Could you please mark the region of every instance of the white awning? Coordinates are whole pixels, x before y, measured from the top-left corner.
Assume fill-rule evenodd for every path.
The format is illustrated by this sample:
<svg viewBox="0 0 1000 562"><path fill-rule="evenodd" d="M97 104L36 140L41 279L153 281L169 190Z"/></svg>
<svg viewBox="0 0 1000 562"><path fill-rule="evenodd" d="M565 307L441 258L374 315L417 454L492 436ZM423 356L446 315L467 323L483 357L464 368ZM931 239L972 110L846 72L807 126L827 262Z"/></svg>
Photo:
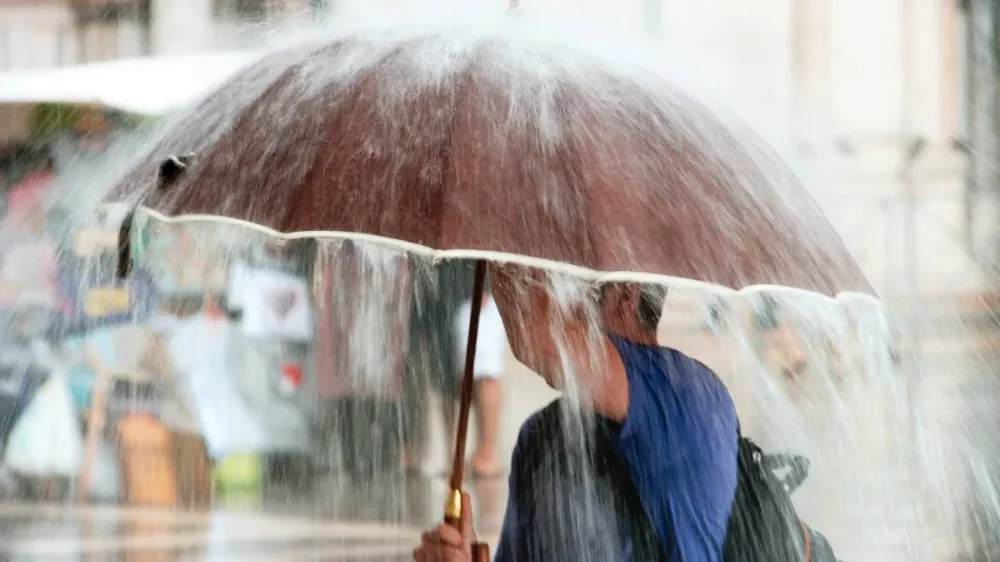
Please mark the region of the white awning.
<svg viewBox="0 0 1000 562"><path fill-rule="evenodd" d="M248 52L224 52L209 54L128 59L41 70L25 70L0 73L0 105L49 103L94 104L142 115L162 115L200 100L238 71L256 60L260 53Z"/></svg>

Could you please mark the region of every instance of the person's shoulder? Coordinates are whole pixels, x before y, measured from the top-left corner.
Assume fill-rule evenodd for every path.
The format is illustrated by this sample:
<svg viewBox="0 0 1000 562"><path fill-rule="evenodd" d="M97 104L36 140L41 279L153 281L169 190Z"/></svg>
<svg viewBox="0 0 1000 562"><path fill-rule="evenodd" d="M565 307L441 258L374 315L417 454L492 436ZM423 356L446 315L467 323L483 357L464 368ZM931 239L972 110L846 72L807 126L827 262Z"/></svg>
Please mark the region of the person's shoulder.
<svg viewBox="0 0 1000 562"><path fill-rule="evenodd" d="M531 480L538 469L545 461L546 456L553 451L561 449L560 440L562 434L561 429L560 399L556 399L527 418L520 428L511 459L511 482L526 482Z"/></svg>
<svg viewBox="0 0 1000 562"><path fill-rule="evenodd" d="M677 349L669 347L661 346L657 349L667 368L672 367L676 369L698 374L705 377L718 380L718 374L704 363Z"/></svg>
<svg viewBox="0 0 1000 562"><path fill-rule="evenodd" d="M518 442L538 434L543 431L547 431L551 425L559 422L559 411L560 399L557 398L542 408L533 413L522 423L518 437Z"/></svg>
<svg viewBox="0 0 1000 562"><path fill-rule="evenodd" d="M652 353L656 358L657 367L664 371L695 375L701 378L718 378L716 374L712 369L702 362L675 348L657 345L659 346L648 346Z"/></svg>
<svg viewBox="0 0 1000 562"><path fill-rule="evenodd" d="M561 421L560 406L560 399L556 399L544 407L530 415L522 424L515 444L514 457L517 458L527 453L536 451L539 446L552 441L558 433Z"/></svg>
<svg viewBox="0 0 1000 562"><path fill-rule="evenodd" d="M667 347L659 347L660 367L664 373L663 379L671 381L671 385L679 395L692 396L699 401L713 401L727 409L734 409L731 396L725 384L715 371L702 362L676 349Z"/></svg>

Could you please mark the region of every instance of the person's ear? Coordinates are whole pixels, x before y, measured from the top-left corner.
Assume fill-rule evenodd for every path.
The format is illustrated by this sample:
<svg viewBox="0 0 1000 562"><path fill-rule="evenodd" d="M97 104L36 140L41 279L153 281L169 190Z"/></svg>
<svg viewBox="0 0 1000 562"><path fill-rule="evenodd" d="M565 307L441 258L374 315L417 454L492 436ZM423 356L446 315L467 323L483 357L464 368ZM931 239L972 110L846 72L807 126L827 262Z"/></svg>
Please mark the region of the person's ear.
<svg viewBox="0 0 1000 562"><path fill-rule="evenodd" d="M641 287L631 283L621 282L606 286L602 294L604 300L601 304L608 307L614 314L624 316L631 316L637 311L641 295Z"/></svg>
<svg viewBox="0 0 1000 562"><path fill-rule="evenodd" d="M621 304L623 308L632 311L638 312L642 296L642 289L640 285L628 283L621 286Z"/></svg>

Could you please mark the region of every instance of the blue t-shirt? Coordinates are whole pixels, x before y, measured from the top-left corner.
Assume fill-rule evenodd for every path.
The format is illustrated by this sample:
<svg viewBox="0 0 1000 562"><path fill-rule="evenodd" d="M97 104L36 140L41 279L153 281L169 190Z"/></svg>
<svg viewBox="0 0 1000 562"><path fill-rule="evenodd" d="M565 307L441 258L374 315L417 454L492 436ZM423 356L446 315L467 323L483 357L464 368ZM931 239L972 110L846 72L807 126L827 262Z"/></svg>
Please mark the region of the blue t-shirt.
<svg viewBox="0 0 1000 562"><path fill-rule="evenodd" d="M737 485L738 419L732 399L724 385L709 368L676 350L637 344L612 335L612 340L624 362L630 387L630 406L626 420L615 432L615 445L627 464L646 513L664 544L673 545L670 560L688 562L719 562L722 558L728 521ZM544 542L545 537L532 530L567 526L581 531L588 526L564 520L561 514L585 513L585 492L579 489L544 490L535 495L532 502L520 502L514 491L525 484L514 482L526 435L533 422L533 417L524 424L512 461L511 494L495 561L500 562L535 562L518 559L518 553L545 551L543 546L518 544L525 541ZM628 537L623 537L616 551L622 556L607 554L607 545L597 544L612 534L592 532L575 540L580 545L579 560L618 560L634 562ZM579 498L581 506L563 505L558 508L556 521L545 521L536 503L552 498L561 503L575 497ZM607 512L605 520L613 524L612 514ZM578 483L560 486L582 488Z"/></svg>

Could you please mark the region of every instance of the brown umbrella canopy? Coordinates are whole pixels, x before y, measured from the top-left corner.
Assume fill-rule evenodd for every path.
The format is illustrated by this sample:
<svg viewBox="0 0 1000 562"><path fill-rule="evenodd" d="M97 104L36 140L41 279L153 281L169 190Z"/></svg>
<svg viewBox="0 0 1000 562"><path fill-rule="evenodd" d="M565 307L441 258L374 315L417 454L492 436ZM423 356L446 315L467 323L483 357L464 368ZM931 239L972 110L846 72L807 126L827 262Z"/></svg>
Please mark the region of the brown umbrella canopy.
<svg viewBox="0 0 1000 562"><path fill-rule="evenodd" d="M357 232L404 240L439 249L489 250L561 261L597 270L649 272L702 280L736 288L757 284L778 284L831 294L872 289L815 202L791 174L752 134L722 120L653 70L585 50L515 33L456 30L407 34L378 33L349 35L272 54L242 73L179 122L117 188L117 197L146 192L145 206L166 215L209 214L242 219L284 232L311 231ZM196 154L191 168L167 189L153 190L157 165L168 154Z"/></svg>

